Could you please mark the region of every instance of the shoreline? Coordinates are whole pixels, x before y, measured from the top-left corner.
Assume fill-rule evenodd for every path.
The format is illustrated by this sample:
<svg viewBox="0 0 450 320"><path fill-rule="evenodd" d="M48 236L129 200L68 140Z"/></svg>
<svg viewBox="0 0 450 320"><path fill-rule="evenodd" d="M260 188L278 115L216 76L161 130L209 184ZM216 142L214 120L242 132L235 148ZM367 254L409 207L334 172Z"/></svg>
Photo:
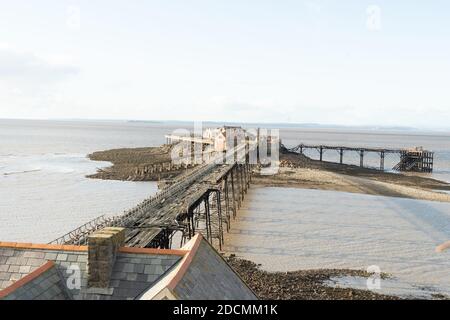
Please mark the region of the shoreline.
<svg viewBox="0 0 450 320"><path fill-rule="evenodd" d="M264 187L279 187L322 190L383 196L442 202L450 202L450 194L446 192L448 187L442 184L436 179L437 183L429 188L411 184L404 184L400 181L396 182L388 182L377 179L365 178L322 170L305 168L290 168L282 167L277 175L269 176L255 175L252 182L255 186Z"/></svg>
<svg viewBox="0 0 450 320"><path fill-rule="evenodd" d="M252 182L256 187L280 187L325 190L383 196L445 202L450 202L450 194L438 191L450 191L450 184L443 181L417 175L388 173L376 170L313 160L302 155L284 152L280 154L280 169L277 174L265 176L255 173ZM259 265L251 261L236 257L234 252L228 252L227 261L261 299L324 299L357 300L365 299L376 300L387 300L408 299L413 297L382 294L368 290L358 289L351 287L337 287L325 284L334 277L347 276L366 277L370 276L364 271L355 269L299 269L295 271L283 272L271 272L260 269ZM113 166L103 169L87 178L129 181L158 181L163 179L176 177L182 170L178 171L160 172L153 174L140 170L146 166L161 162L170 161L170 146L164 145L159 147L128 149L116 149L97 152L87 155L89 159L96 161L109 161ZM444 295L435 295L432 299L449 299Z"/></svg>
<svg viewBox="0 0 450 320"><path fill-rule="evenodd" d="M381 294L368 290L330 286L324 283L335 277L348 276L357 276L367 278L370 274L362 270L342 269L317 269L301 270L285 272L269 272L260 269L260 265L248 260L238 258L233 254L224 257L225 259L260 299L267 300L400 300L405 298L392 295ZM382 273L381 278L387 278L390 276Z"/></svg>
<svg viewBox="0 0 450 320"><path fill-rule="evenodd" d="M267 300L406 300L417 299L450 300L449 296L438 292L430 294L428 298L424 296L417 296L413 294L405 294L397 295L393 294L379 293L373 290L337 285L330 285L334 278L351 277L367 279L373 275L363 270L353 269L300 269L292 271L282 272L272 272L261 269L261 265L249 260L237 257L235 254L224 255L224 258L255 293L260 299ZM382 273L379 275L381 280L387 280L392 279L393 275Z"/></svg>
<svg viewBox="0 0 450 320"><path fill-rule="evenodd" d="M319 161L311 159L303 155L292 153L281 149L280 158L280 171L276 174L267 176L255 174L252 182L256 185L270 187L282 187L327 190L413 199L446 202L450 202L450 183L417 174L392 173L350 165ZM162 145L157 147L115 149L95 152L86 156L93 161L106 161L113 164L109 167L97 169L97 173L88 175L88 178L108 180L131 181L159 181L165 179L172 179L184 171L184 169L153 171L149 167L167 164L171 161L171 145Z"/></svg>
<svg viewBox="0 0 450 320"><path fill-rule="evenodd" d="M93 161L105 161L113 164L105 168L98 168L96 173L85 176L88 178L107 180L130 181L157 181L168 178L172 178L182 172L182 170L165 172L152 173L145 169L150 166L167 163L171 161L170 153L171 149L171 145L162 145L158 147L125 148L97 151L87 155L87 158Z"/></svg>

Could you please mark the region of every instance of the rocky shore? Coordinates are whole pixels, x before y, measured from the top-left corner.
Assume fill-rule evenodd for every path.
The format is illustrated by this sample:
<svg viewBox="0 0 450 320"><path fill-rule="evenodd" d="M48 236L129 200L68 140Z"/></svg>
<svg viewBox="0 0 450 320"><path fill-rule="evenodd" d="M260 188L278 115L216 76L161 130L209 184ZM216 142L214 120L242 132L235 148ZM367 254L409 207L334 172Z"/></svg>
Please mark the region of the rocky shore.
<svg viewBox="0 0 450 320"><path fill-rule="evenodd" d="M233 254L225 258L228 262L260 299L267 300L397 300L401 298L388 295L379 294L369 290L364 290L349 288L342 288L327 286L324 283L334 277L345 276L358 276L367 277L370 275L363 271L356 270L336 269L302 270L291 272L267 272L260 269L258 265L250 261L237 258Z"/></svg>
<svg viewBox="0 0 450 320"><path fill-rule="evenodd" d="M280 155L280 162L281 168L277 174L267 176L254 174L253 184L275 187L287 187L330 190L378 195L437 201L450 202L450 194L438 191L450 191L450 184L418 174L396 174L350 165L342 165L334 163L317 161L302 155L292 153L282 149ZM112 166L105 169L98 169L97 173L87 176L90 178L131 181L159 181L163 179L173 179L184 170L170 165L171 161L170 155L172 148L169 144L158 147L117 149L95 152L88 156L91 160L112 162Z"/></svg>
<svg viewBox="0 0 450 320"><path fill-rule="evenodd" d="M129 148L115 149L95 152L87 156L90 160L111 162L112 166L105 169L98 169L97 173L87 176L91 178L109 180L136 181L157 181L161 179L171 178L183 171L181 170L158 170L152 171L152 167L163 166L171 162L171 158L170 154L172 147L169 145L163 145L159 147Z"/></svg>

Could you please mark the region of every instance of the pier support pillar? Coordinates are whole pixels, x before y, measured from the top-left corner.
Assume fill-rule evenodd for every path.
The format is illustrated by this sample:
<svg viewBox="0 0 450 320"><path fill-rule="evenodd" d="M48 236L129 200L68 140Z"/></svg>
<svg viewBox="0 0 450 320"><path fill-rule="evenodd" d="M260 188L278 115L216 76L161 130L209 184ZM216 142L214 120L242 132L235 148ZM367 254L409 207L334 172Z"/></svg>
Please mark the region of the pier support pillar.
<svg viewBox="0 0 450 320"><path fill-rule="evenodd" d="M247 193L248 187L248 177L247 168L246 164L243 164L242 167L243 176L244 188L244 193Z"/></svg>
<svg viewBox="0 0 450 320"><path fill-rule="evenodd" d="M204 200L205 210L205 218L207 235L207 239L211 244L212 242L212 236L210 210L209 198L209 194L208 193Z"/></svg>
<svg viewBox="0 0 450 320"><path fill-rule="evenodd" d="M360 151L360 167L364 167L364 151L362 148Z"/></svg>
<svg viewBox="0 0 450 320"><path fill-rule="evenodd" d="M218 233L219 245L219 249L222 250L222 244L224 243L223 226L222 221L223 223L222 217L222 213L221 198L220 191L217 191L216 194L217 207L218 221L218 229L219 235Z"/></svg>
<svg viewBox="0 0 450 320"><path fill-rule="evenodd" d="M224 181L224 195L225 207L227 226L227 232L229 231L231 222L230 216L231 218L230 211L230 204L229 191L229 187L228 176Z"/></svg>
<svg viewBox="0 0 450 320"><path fill-rule="evenodd" d="M246 165L247 181L247 189L249 189L250 188L251 178L250 164L248 164Z"/></svg>
<svg viewBox="0 0 450 320"><path fill-rule="evenodd" d="M241 183L240 174L239 166L237 164L235 168L236 174L236 178L237 196L237 200L238 210L241 206L241 193L242 187Z"/></svg>
<svg viewBox="0 0 450 320"><path fill-rule="evenodd" d="M384 171L385 154L385 153L383 150L380 155L380 170L383 171Z"/></svg>
<svg viewBox="0 0 450 320"><path fill-rule="evenodd" d="M240 177L240 182L241 188L240 192L241 196L241 201L245 200L244 199L244 195L246 191L245 184L245 180L243 166L241 165L239 165Z"/></svg>
<svg viewBox="0 0 450 320"><path fill-rule="evenodd" d="M234 175L234 168L230 171L231 179L232 194L233 212L233 218L237 217L236 216L237 211L236 206L236 189Z"/></svg>
<svg viewBox="0 0 450 320"><path fill-rule="evenodd" d="M190 210L188 214L189 224L189 239L195 235L195 219L194 210Z"/></svg>

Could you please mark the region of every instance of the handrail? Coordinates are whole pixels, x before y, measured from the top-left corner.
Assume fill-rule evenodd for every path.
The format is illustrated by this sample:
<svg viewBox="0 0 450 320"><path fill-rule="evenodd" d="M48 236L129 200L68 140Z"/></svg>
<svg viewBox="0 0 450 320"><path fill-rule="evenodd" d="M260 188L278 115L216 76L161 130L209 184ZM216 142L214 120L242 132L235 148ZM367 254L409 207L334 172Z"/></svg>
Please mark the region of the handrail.
<svg viewBox="0 0 450 320"><path fill-rule="evenodd" d="M407 149L403 149L401 148L397 149L372 147L353 147L347 146L325 145L313 145L305 144L301 143L301 144L295 146L291 148L287 148L287 147L283 145L288 151L295 152L302 148L305 149L319 149L321 148L325 150L341 150L341 149L345 151L360 151L362 150L368 152L375 152L396 153L400 153L403 151L407 151Z"/></svg>
<svg viewBox="0 0 450 320"><path fill-rule="evenodd" d="M98 217L91 220L77 228L52 241L51 240L50 244L60 244L73 243L77 243L80 238L88 231L93 230L98 230L99 227L105 224L110 221L105 215L103 215Z"/></svg>
<svg viewBox="0 0 450 320"><path fill-rule="evenodd" d="M161 203L162 200L171 196L190 185L201 176L206 174L215 167L219 160L223 160L223 153L213 156L210 162L196 167L187 173L177 178L177 182L164 187L154 195L144 200L134 207L123 212L123 214L115 216L109 218L103 215L92 220L54 240L49 244L65 244L69 243L80 244L85 243L89 234L99 229L110 226L127 226L130 221L135 221L140 219L153 207ZM246 147L246 143L235 147L228 155L227 160L234 156L237 152L238 156L240 151ZM249 151L254 149L255 145L251 148L249 144Z"/></svg>
<svg viewBox="0 0 450 320"><path fill-rule="evenodd" d="M84 242L80 239L97 230L101 227L127 225L132 220L137 220L147 213L149 209L162 201L163 199L168 197L179 191L196 180L198 176L202 175L214 167L209 164L193 169L190 173L182 178L184 179L178 181L173 184L162 189L155 195L143 201L134 207L126 211L121 215L109 218L107 218L103 215L92 220L73 230L50 242L50 244L58 244Z"/></svg>

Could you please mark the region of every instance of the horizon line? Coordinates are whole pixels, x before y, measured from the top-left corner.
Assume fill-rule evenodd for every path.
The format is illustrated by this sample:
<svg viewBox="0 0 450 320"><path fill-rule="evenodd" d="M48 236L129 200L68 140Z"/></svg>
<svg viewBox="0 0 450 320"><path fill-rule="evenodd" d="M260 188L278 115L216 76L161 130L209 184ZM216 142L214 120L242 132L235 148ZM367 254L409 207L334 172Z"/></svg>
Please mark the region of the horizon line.
<svg viewBox="0 0 450 320"><path fill-rule="evenodd" d="M431 127L417 126L395 125L369 124L353 125L347 124L308 122L284 122L276 121L272 122L264 121L257 122L253 121L245 122L247 121L209 120L189 120L167 119L145 119L123 118L118 119L98 118L30 118L4 117L0 117L0 120L40 121L77 121L96 122L94 121L103 122L123 122L160 123L164 122L169 123L192 123L200 122L204 123L223 124L223 125L230 124L253 125L268 125L272 126L276 125L298 127L319 128L352 129L366 129L375 130L379 129L401 131L446 131L450 132L450 127Z"/></svg>

